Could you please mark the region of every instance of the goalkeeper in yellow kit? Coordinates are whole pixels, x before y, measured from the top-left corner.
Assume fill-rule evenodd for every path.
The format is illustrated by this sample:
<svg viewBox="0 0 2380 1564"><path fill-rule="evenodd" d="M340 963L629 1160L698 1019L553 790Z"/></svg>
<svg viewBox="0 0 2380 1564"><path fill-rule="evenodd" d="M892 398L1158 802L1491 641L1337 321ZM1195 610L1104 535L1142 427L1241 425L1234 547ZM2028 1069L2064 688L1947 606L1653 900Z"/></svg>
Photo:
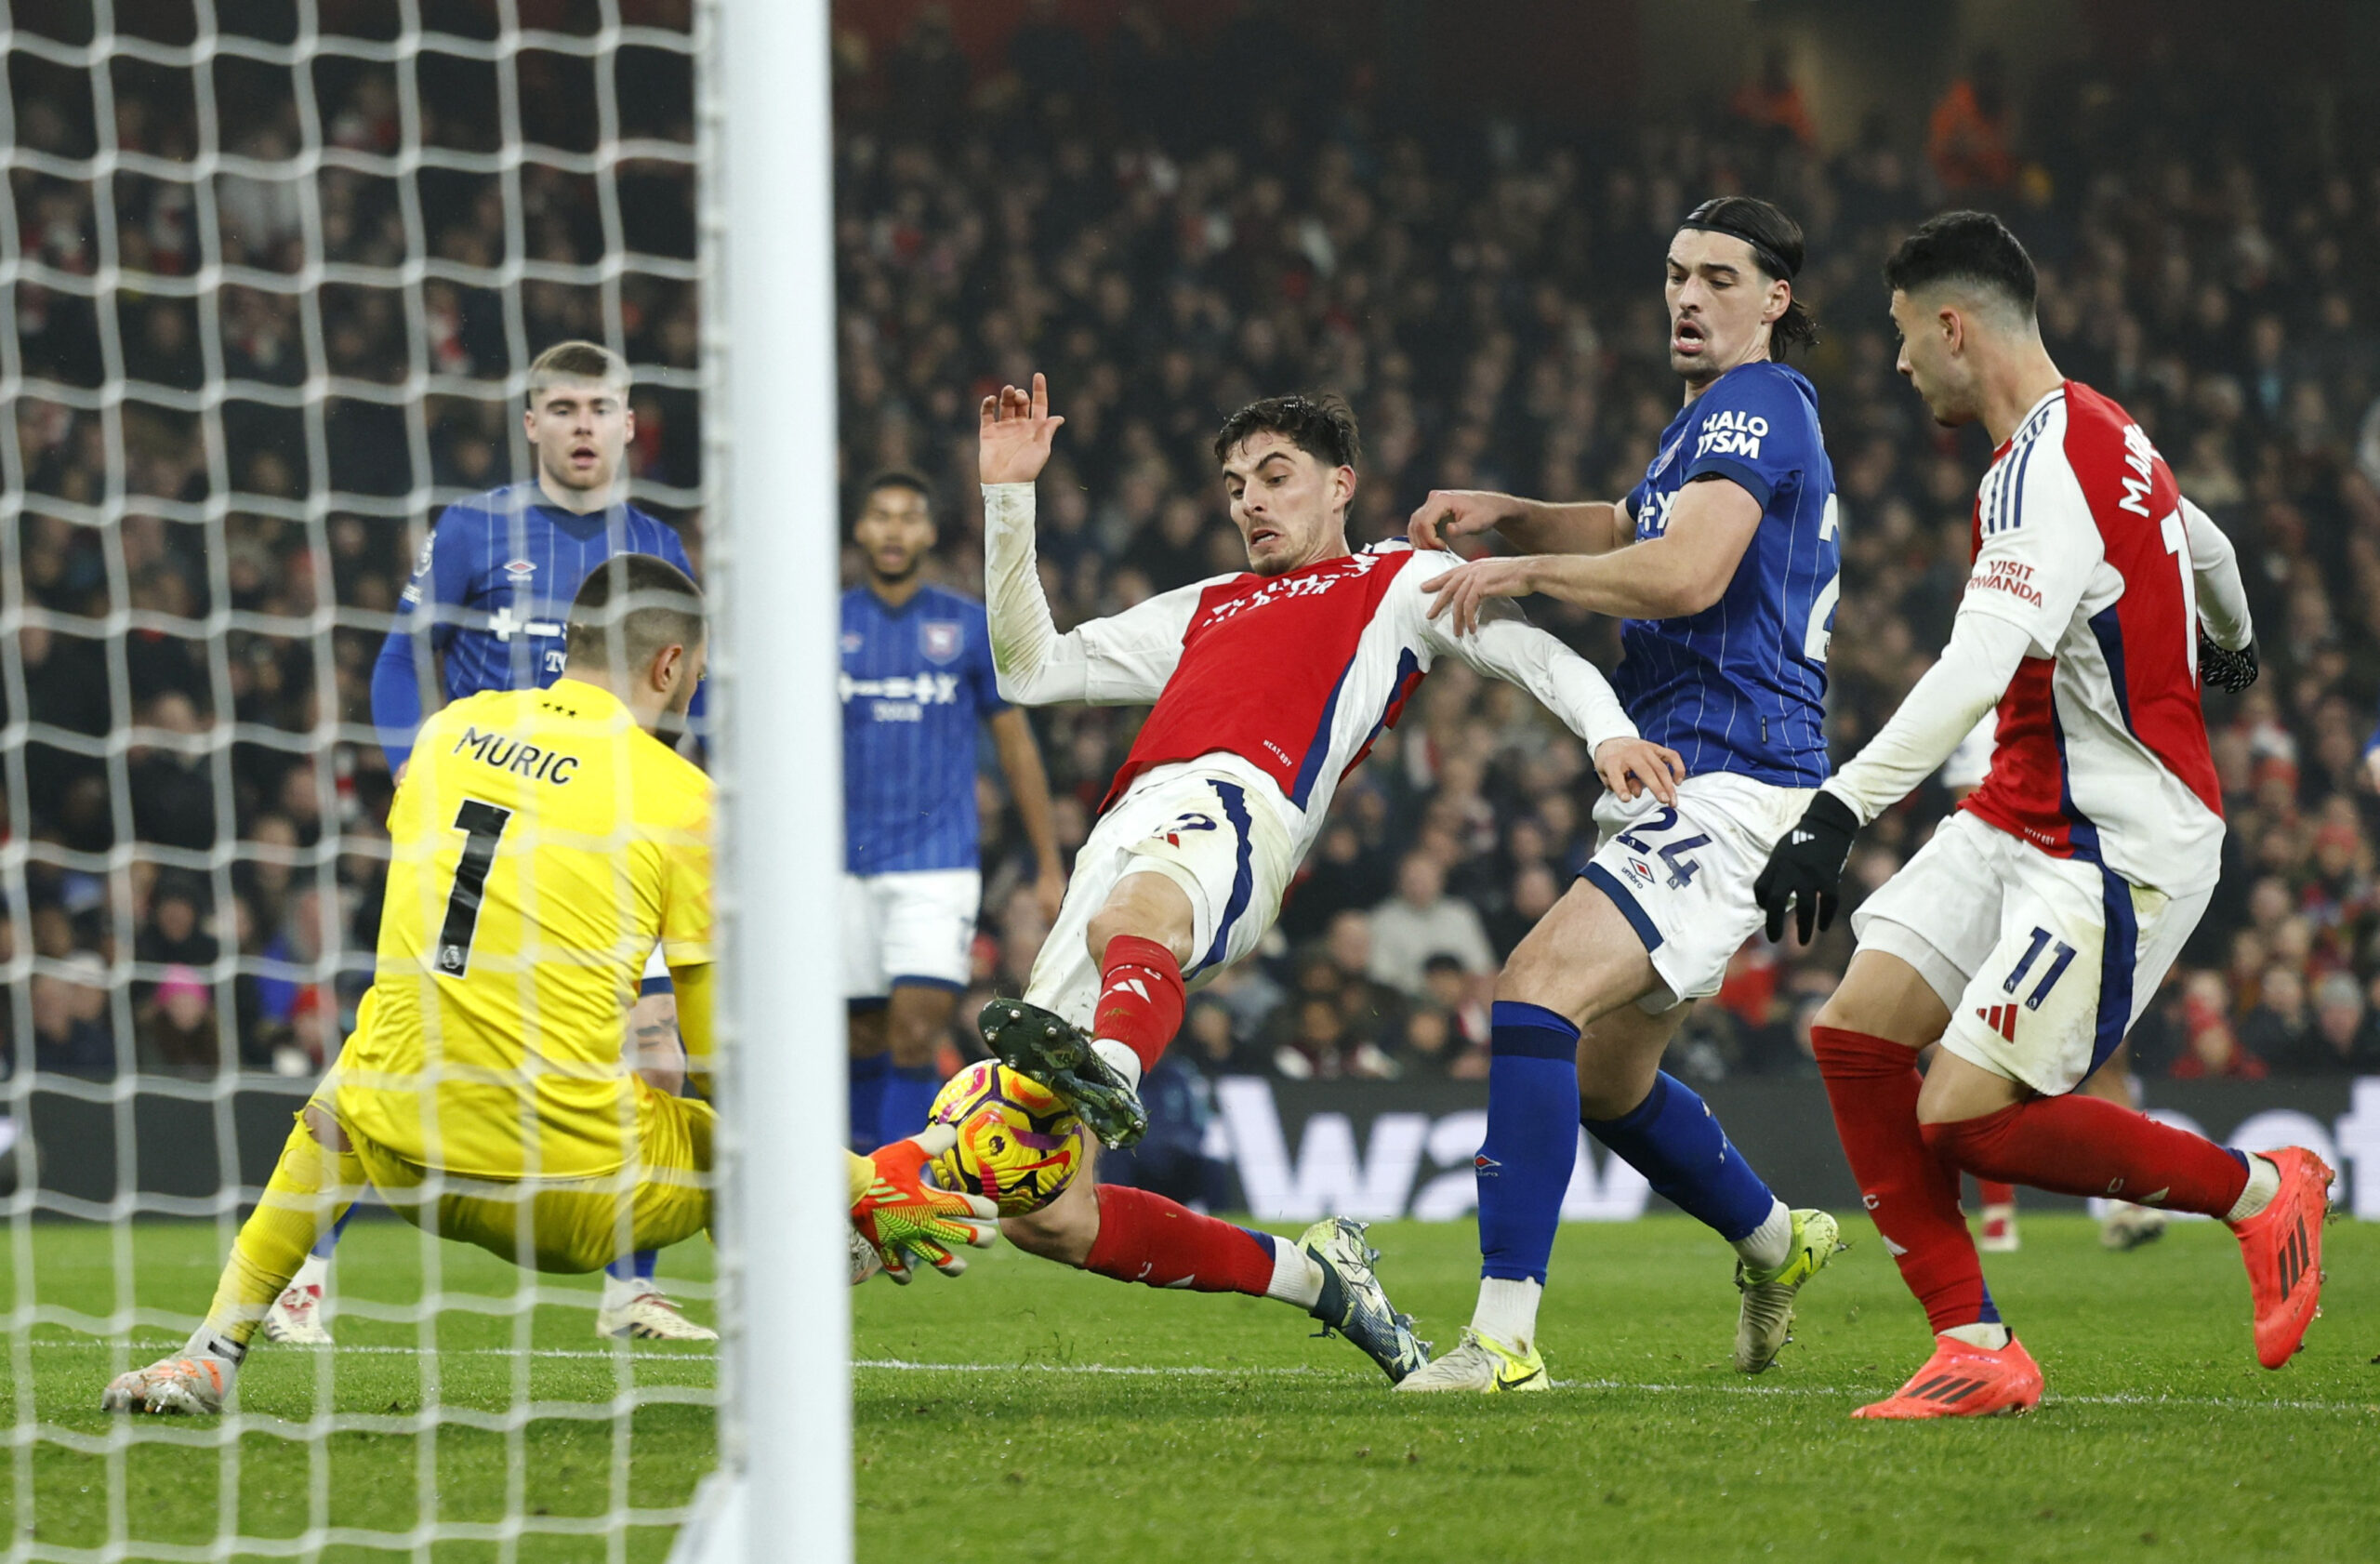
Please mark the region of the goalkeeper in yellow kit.
<svg viewBox="0 0 2380 1564"><path fill-rule="evenodd" d="M205 1319L180 1354L117 1377L101 1398L106 1411L218 1412L262 1318L318 1239L368 1182L408 1222L541 1271L587 1273L636 1250L666 1248L708 1228L714 1113L707 1100L675 1094L683 1080L708 1090L712 1004L710 781L652 734L683 713L701 675L706 641L700 591L674 566L651 555L617 554L588 577L570 612L567 675L547 689L487 692L449 705L425 722L390 814L391 857L373 983L343 1054L298 1118L258 1206L243 1226ZM914 1143L897 1143L852 1167L854 1225L897 1274L914 1253L947 1270L960 1266L945 1244L990 1242L990 1204L920 1188ZM645 961L657 943L671 972L684 1051L623 1060L622 1034Z"/></svg>

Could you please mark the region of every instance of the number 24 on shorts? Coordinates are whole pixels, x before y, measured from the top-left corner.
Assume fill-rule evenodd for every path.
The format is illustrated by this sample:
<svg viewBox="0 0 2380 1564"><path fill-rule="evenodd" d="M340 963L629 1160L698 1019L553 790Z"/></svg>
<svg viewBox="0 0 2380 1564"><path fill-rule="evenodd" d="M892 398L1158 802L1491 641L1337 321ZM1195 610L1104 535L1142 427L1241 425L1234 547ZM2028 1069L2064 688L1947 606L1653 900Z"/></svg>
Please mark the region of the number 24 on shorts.
<svg viewBox="0 0 2380 1564"><path fill-rule="evenodd" d="M1643 838L1658 836L1675 828L1681 820L1678 810L1663 805L1646 821L1617 835L1615 840L1634 852L1659 857L1671 873L1671 888L1687 887L1700 865L1682 855L1711 843L1712 839L1707 834L1696 834L1656 847Z"/></svg>

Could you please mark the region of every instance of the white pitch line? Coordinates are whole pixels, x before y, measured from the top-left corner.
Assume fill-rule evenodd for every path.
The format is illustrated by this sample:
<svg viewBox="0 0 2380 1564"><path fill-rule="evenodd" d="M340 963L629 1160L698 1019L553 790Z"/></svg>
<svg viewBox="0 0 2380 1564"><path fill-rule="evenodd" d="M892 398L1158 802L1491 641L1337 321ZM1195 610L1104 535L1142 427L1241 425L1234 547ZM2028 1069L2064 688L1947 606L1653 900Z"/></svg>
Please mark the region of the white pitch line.
<svg viewBox="0 0 2380 1564"><path fill-rule="evenodd" d="M896 1372L987 1374L1012 1372L1120 1376L1190 1377L1293 1376L1318 1375L1323 1372L1299 1366L1250 1366L1240 1370L1202 1366L1124 1366L1099 1364L1038 1364L937 1363L898 1359L859 1359L853 1367ZM2380 1411L2380 1403L2267 1399L2122 1393L2110 1395L2045 1395L2043 1405L2130 1406L2348 1412ZM1799 1397L1856 1397L1863 1392L1826 1386L1656 1383L1599 1379L1551 1381L1555 1389L1629 1391L1656 1394L1705 1394Z"/></svg>
<svg viewBox="0 0 2380 1564"><path fill-rule="evenodd" d="M488 1347L428 1348L416 1345L342 1344L325 1347L275 1345L272 1357L323 1351L344 1355L456 1356L607 1360L623 1355L641 1362L717 1362L718 1353L585 1349ZM111 1341L41 1338L27 1345L41 1349L111 1350L118 1345ZM131 1345L129 1351L174 1351L182 1344L167 1341Z"/></svg>

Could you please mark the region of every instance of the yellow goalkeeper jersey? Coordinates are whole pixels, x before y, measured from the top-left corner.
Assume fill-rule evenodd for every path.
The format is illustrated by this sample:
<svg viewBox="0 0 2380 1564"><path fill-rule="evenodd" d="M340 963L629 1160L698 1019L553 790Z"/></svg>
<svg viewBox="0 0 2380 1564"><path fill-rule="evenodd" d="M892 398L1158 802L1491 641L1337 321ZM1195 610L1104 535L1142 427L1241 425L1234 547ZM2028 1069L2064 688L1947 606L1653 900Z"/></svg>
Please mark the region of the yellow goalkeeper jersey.
<svg viewBox="0 0 2380 1564"><path fill-rule="evenodd" d="M604 689L566 678L547 689L482 693L449 705L424 722L390 815L391 856L372 986L339 1063L338 1110L350 1127L405 1160L454 1173L493 1179L594 1177L621 1169L641 1085L622 1061L625 1027L643 966L657 942L673 972L711 962L710 780L696 767L640 729L624 703ZM685 1025L690 1046L708 1034Z"/></svg>

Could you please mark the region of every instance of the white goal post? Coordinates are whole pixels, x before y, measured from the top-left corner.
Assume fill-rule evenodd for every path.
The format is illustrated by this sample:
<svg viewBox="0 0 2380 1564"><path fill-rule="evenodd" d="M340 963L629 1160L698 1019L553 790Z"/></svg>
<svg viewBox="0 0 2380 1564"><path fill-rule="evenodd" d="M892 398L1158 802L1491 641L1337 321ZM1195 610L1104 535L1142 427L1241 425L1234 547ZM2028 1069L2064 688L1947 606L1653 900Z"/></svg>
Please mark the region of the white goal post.
<svg viewBox="0 0 2380 1564"><path fill-rule="evenodd" d="M724 502L710 577L727 583L714 676L721 697L721 908L729 970L721 1241L724 1332L720 1470L707 1484L675 1557L693 1564L794 1559L838 1564L853 1551L848 1275L840 1137L827 1132L846 1093L837 895L842 867L839 711L832 676L839 583L829 15L826 0L709 0L702 60L703 250L711 259L706 298L707 446Z"/></svg>

